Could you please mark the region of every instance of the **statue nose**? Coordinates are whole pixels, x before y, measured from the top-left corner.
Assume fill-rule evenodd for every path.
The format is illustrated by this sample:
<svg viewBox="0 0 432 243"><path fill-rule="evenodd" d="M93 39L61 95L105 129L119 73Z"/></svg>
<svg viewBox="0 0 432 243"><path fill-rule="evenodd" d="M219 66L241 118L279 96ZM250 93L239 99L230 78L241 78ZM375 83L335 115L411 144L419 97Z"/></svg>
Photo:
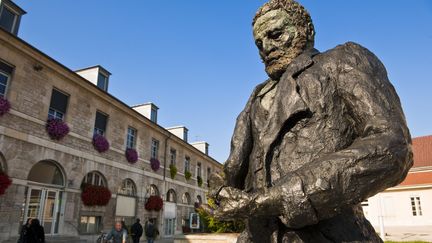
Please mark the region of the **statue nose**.
<svg viewBox="0 0 432 243"><path fill-rule="evenodd" d="M275 50L276 50L276 45L274 45L273 41L266 39L267 40L263 40L263 45L262 43L264 53L267 54L269 54Z"/></svg>

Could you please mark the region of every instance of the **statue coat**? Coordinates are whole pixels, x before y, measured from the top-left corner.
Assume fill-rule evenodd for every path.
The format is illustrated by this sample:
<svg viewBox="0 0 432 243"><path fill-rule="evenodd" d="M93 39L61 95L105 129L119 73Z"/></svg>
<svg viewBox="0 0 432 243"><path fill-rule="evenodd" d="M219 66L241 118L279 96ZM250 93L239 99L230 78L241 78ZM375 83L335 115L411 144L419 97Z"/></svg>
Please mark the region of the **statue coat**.
<svg viewBox="0 0 432 243"><path fill-rule="evenodd" d="M346 43L323 53L314 49L308 50L292 61L279 81L269 80L256 87L245 108L238 117L231 145L231 153L224 167L227 185L249 193L267 193L274 201L273 206L263 208L258 215L249 215L246 229L237 242L381 242L371 225L365 218L360 206L361 202L377 193L400 183L405 177L412 163L411 138L397 93L388 79L385 68L374 54L356 43Z"/></svg>

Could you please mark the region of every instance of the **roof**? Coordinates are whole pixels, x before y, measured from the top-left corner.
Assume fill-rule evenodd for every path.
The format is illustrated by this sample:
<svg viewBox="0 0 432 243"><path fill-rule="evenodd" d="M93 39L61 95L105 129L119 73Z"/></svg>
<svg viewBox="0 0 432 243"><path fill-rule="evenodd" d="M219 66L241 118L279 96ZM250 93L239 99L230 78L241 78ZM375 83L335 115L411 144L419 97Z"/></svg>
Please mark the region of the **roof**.
<svg viewBox="0 0 432 243"><path fill-rule="evenodd" d="M428 135L430 136L425 136L421 137L413 138L412 143L413 152L414 156L414 163L413 168L417 167L421 167L432 166L432 135Z"/></svg>
<svg viewBox="0 0 432 243"><path fill-rule="evenodd" d="M405 180L398 186L411 186L428 185L432 185L432 171L427 171L423 172L409 173Z"/></svg>
<svg viewBox="0 0 432 243"><path fill-rule="evenodd" d="M100 70L108 75L112 75L109 71L100 65L96 65L92 66L76 70L75 71L75 72L79 72L83 71L97 68L100 69Z"/></svg>

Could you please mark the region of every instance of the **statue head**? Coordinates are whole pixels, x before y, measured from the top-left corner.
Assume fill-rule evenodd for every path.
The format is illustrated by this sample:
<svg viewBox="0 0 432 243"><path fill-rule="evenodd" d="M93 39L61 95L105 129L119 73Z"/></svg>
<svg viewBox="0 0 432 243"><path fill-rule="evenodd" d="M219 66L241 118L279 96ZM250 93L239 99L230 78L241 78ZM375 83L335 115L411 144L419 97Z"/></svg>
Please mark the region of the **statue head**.
<svg viewBox="0 0 432 243"><path fill-rule="evenodd" d="M291 61L303 52L303 51L314 47L314 27L309 13L298 3L293 0L271 0L259 9L253 21L253 32L256 44L259 50L260 55L266 67L266 71L271 78L275 80L279 80Z"/></svg>

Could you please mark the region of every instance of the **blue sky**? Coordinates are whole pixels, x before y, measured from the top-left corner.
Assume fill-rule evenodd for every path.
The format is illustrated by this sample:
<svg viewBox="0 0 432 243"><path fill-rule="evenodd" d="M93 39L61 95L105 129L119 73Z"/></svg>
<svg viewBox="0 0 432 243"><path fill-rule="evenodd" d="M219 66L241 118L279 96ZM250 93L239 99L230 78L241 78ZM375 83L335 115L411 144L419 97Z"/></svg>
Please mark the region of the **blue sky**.
<svg viewBox="0 0 432 243"><path fill-rule="evenodd" d="M160 106L159 122L162 126L185 125L190 129L189 141L204 140L210 142L210 155L222 163L229 155L229 144L237 116L243 108L254 86L266 79L252 36L251 21L256 11L265 1L261 0L222 0L214 1L192 0L168 0L164 1L136 0L123 1L105 0L78 0L70 1L48 0L40 1L14 0L29 13L23 18L19 36L42 51L74 70L85 67L100 64L112 73L109 92L131 105L151 101ZM373 51L383 62L387 68L390 79L399 93L412 135L417 136L432 134L432 111L431 107L432 85L431 79L432 63L432 0L410 0L328 0L324 1L304 0L300 1L311 13L316 29L316 48L323 51L348 41L357 42Z"/></svg>

